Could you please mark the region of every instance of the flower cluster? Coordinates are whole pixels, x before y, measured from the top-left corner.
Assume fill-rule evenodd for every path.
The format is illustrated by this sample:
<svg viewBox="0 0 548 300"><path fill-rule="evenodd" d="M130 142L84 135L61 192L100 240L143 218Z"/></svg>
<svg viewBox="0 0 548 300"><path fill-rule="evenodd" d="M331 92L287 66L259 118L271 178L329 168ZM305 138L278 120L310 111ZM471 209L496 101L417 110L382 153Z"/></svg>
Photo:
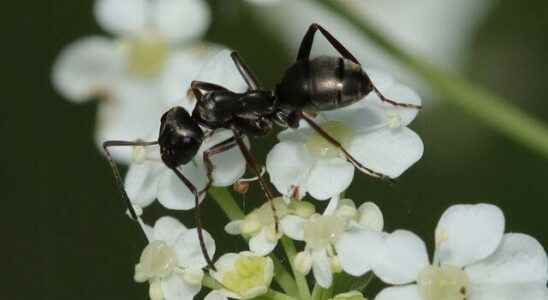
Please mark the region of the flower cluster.
<svg viewBox="0 0 548 300"><path fill-rule="evenodd" d="M135 268L134 281L149 283L149 297L154 300L195 299L205 286L209 291L205 300L240 299L365 300L365 295L380 300L464 300L519 299L548 300L548 259L544 247L531 236L519 233L505 233L505 217L499 208L489 204L453 205L443 214L436 227L434 256L430 260L425 243L416 234L406 230L385 231L385 220L380 206L372 202L355 201L345 196L356 171L397 178L423 156L423 143L419 136L408 127L417 115L417 109L390 105L372 93L359 102L341 109L320 113L314 118L318 125L341 143L336 146L304 122L297 128L283 130L278 135L279 142L269 151L266 161L266 171L279 196L244 214L234 202L229 193L214 196L231 220L225 227L226 233L241 237L248 247L219 255L213 237L205 230L200 238L199 228L187 228L177 219L167 216L160 217L152 227L139 218L139 223L149 240ZM192 112L195 101L186 94L191 80L209 81L238 92L246 90L246 84L235 67L226 49L196 42L209 25L209 10L203 0L96 0L95 11L97 21L112 37L88 37L71 44L60 55L53 69L53 84L68 99L78 103L95 96L101 100L97 129L98 142L107 139L155 139L161 113L170 106L179 105ZM128 146L128 151L115 153L118 160L129 163L124 185L128 195L139 214L156 199L168 210L195 210L195 196L161 160L159 146ZM247 162L237 147L213 156L213 186L227 187L243 179ZM207 132L204 141L194 159L178 168L199 191L206 187L207 176L203 153L212 146L232 136L231 130ZM386 96L404 103L420 105L421 100L417 93L382 72L372 71L368 73L376 87ZM373 275L389 286L375 296L363 290ZM334 292L334 282L342 275L353 280L351 286L360 288ZM287 258L280 258L276 248L283 249ZM214 262L208 265L204 249ZM311 291L309 285L312 281L317 286ZM349 160L350 154L359 164Z"/></svg>

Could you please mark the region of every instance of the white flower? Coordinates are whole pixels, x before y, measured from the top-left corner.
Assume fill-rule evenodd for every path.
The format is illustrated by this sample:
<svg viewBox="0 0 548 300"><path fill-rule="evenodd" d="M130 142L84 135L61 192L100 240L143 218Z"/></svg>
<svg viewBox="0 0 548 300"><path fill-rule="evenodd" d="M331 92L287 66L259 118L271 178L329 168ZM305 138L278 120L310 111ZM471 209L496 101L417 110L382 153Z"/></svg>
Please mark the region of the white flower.
<svg viewBox="0 0 548 300"><path fill-rule="evenodd" d="M223 299L219 295L235 299L249 299L254 298L267 292L271 283L273 276L274 268L272 260L268 257L264 257L256 255L250 252L241 252L239 253L228 253L221 256L215 264L216 271L210 271L212 277L220 283L223 288L216 291L216 294L210 296L210 299Z"/></svg>
<svg viewBox="0 0 548 300"><path fill-rule="evenodd" d="M396 107L385 103L372 93L360 101L346 108L321 113L317 119L320 126L333 136L361 163L367 168L395 179L422 157L423 149L423 142L417 134L406 127L417 115L417 110L413 108ZM354 166L344 157L343 153L302 121L300 128L285 130L278 135L280 142L268 154L266 165L272 182L281 194L302 197L307 193L319 200L325 200L346 190L352 181L354 174ZM388 97L406 103L421 104L419 96L409 88L397 83L388 75L372 71L371 78L377 87Z"/></svg>
<svg viewBox="0 0 548 300"><path fill-rule="evenodd" d="M99 145L105 140L113 139L134 140L147 134L158 127L161 114L169 107L170 101L179 100L186 92L191 81L206 60L218 47L201 46L193 41L204 34L210 22L209 10L204 0L96 0L94 12L99 25L114 36L113 38L100 36L84 37L67 46L59 55L53 66L52 81L57 90L66 98L76 103L80 103L95 97L101 98L97 117L96 140ZM125 147L118 147L113 152L115 159L128 163L131 152Z"/></svg>
<svg viewBox="0 0 548 300"><path fill-rule="evenodd" d="M361 292L357 291L353 290L355 291L351 291L344 293L339 294L328 300L367 300L363 295Z"/></svg>
<svg viewBox="0 0 548 300"><path fill-rule="evenodd" d="M145 230L148 234L149 243L143 251L139 262L135 267L134 279L138 282L150 282L149 294L152 300L165 300L192 299L201 289L201 282L204 275L202 268L208 265L202 255L196 229L187 229L178 221L171 217L163 217L157 220L153 228L144 225ZM204 240L209 255L213 257L215 250L215 244L208 232L204 231Z"/></svg>
<svg viewBox="0 0 548 300"><path fill-rule="evenodd" d="M304 250L296 255L294 263L299 271L306 274L312 269L315 278L318 284L323 287L328 287L332 284L333 274L343 270L352 275L360 275L371 269L372 259L381 243L382 237L383 219L381 210L372 202L366 202L357 209L351 199L343 199L339 201L338 197L334 197L322 215L315 214L305 221L292 226L294 232L290 235L293 239L305 241L306 245Z"/></svg>
<svg viewBox="0 0 548 300"><path fill-rule="evenodd" d="M311 203L303 201L291 201L288 206L283 197L273 198L276 215L278 219L278 232L276 232L275 217L270 203L266 202L260 207L245 216L244 220L236 220L229 223L225 226L225 230L231 234L241 234L249 238L249 247L251 251L258 255L267 255L274 249L283 234L291 235L295 231L294 227L300 225L315 212L315 208Z"/></svg>
<svg viewBox="0 0 548 300"><path fill-rule="evenodd" d="M429 263L427 251L424 242L410 231L399 230L385 237L373 267L375 274L384 282L403 286L386 288L375 298L379 300L436 300L440 299L457 300L522 300L548 300L548 294L548 258L545 251L538 241L528 235L517 233L504 234L505 218L499 207L487 204L477 205L456 205L449 208L442 216L437 226L435 236L436 245L433 264Z"/></svg>
<svg viewBox="0 0 548 300"><path fill-rule="evenodd" d="M164 206L169 209L186 210L195 208L195 196L177 176L161 160L158 145L143 147L134 147L134 157L125 179L125 189L133 204L142 207L146 207L156 199ZM239 149L237 147L210 157L214 167L212 175L214 186L230 186L244 174L246 169L246 163ZM231 132L227 130L220 130L205 139L200 149L192 161L178 168L191 182L199 191L205 188L207 181L207 175L203 159L203 152L212 146L232 136Z"/></svg>

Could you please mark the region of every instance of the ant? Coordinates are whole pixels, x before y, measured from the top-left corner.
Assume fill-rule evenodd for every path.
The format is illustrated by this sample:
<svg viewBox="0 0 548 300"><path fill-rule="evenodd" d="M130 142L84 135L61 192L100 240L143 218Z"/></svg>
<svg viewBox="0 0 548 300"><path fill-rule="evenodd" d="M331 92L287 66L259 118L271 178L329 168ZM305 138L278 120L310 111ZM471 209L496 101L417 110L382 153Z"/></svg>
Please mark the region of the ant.
<svg viewBox="0 0 548 300"><path fill-rule="evenodd" d="M313 113L345 107L358 101L372 92L376 93L382 101L398 106L420 109L422 106L397 102L387 98L376 88L355 57L323 27L317 24L311 24L301 43L296 62L289 67L274 91L261 88L257 80L237 52L232 52L231 56L239 72L248 86L248 91L241 93L236 93L216 84L193 80L189 92L194 93L197 103L192 115L181 107L173 107L162 115L158 140L150 142L138 141L105 141L103 146L114 173L114 177L133 220L138 218L124 189L120 174L108 150L111 146L147 146L159 144L162 160L178 177L195 196L195 220L202 253L210 268L216 270L206 250L203 238L199 204L199 198L212 184L212 173L214 168L210 157L235 147L239 148L271 204L277 228L278 221L273 203L274 194L262 177L262 173L254 157L245 144L243 136L261 137L270 132L275 125L285 128L297 128L301 120L307 122L316 132L341 151L348 161L361 171L371 176L388 180L393 180L385 175L368 168L354 158L336 139L318 125L313 118ZM187 163L194 158L207 135L219 129L230 129L234 136L212 146L203 153L203 159L206 167L208 180L204 189L199 191L177 168ZM320 56L311 60L310 55L314 37L318 30L343 57ZM209 132L204 133L203 127Z"/></svg>

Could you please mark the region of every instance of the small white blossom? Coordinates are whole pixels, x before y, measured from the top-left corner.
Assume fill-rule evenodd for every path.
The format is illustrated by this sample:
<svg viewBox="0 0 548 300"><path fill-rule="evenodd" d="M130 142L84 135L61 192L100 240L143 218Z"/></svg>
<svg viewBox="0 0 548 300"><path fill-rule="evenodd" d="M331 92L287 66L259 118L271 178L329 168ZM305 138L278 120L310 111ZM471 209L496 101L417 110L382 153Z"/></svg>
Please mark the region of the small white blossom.
<svg viewBox="0 0 548 300"><path fill-rule="evenodd" d="M285 198L279 197L272 200L275 207L275 211L278 222L278 232L276 232L276 220L270 203L268 202L246 215L244 219L232 221L226 225L225 230L231 234L241 234L249 238L249 247L251 251L258 255L267 255L274 249L282 235L285 234L292 237L296 227L305 222L307 218L314 214L315 208L311 203L302 201L290 201L288 205Z"/></svg>
<svg viewBox="0 0 548 300"><path fill-rule="evenodd" d="M367 298L365 298L361 292L357 291L350 291L348 292L339 294L328 300L367 300Z"/></svg>
<svg viewBox="0 0 548 300"><path fill-rule="evenodd" d="M149 295L152 300L167 300L192 299L201 289L201 284L204 274L202 268L208 265L202 255L196 229L188 229L173 217L163 217L158 219L153 228L143 225L148 236L149 243L143 251L139 262L135 267L134 279L138 282L150 282ZM213 256L215 252L215 244L208 232L204 231L204 240L209 255Z"/></svg>
<svg viewBox="0 0 548 300"><path fill-rule="evenodd" d="M505 220L502 212L498 207L487 204L477 205L456 205L449 208L442 216L437 226L435 235L436 245L433 263L429 263L425 244L421 239L409 231L399 230L385 237L373 267L375 274L384 282L403 286L386 288L375 298L378 300L436 300L440 299L457 300L490 300L494 299L515 300L525 299L532 300L548 300L548 258L546 252L537 240L528 235L517 233L504 233Z"/></svg>
<svg viewBox="0 0 548 300"><path fill-rule="evenodd" d="M147 135L149 131L158 127L161 114L171 105L170 101L179 100L186 92L190 83L202 65L213 53L218 51L218 47L201 45L194 41L205 33L210 22L210 13L206 3L202 0L96 0L94 11L99 25L114 37L94 36L81 38L63 49L54 63L52 73L52 81L56 89L67 99L79 103L97 97L102 100L98 108L96 139L99 146L104 140L115 139L132 140ZM125 147L118 147L112 151L115 158L127 163L131 152Z"/></svg>
<svg viewBox="0 0 548 300"><path fill-rule="evenodd" d="M272 260L268 257L259 256L250 252L241 252L239 253L228 253L221 256L215 264L216 271L210 271L212 277L220 283L223 288L216 291L210 298L217 299L222 299L221 295L229 298L238 299L251 299L266 293L268 290L274 274L274 268Z"/></svg>
<svg viewBox="0 0 548 300"><path fill-rule="evenodd" d="M373 253L375 253L382 240L382 233L383 219L381 210L373 203L369 202L363 204L357 209L351 199L338 200L338 197L334 197L322 215L315 214L305 221L292 226L295 232L290 236L294 239L303 240L306 244L304 251L298 253L294 262L298 271L306 274L312 269L315 279L321 287L328 287L332 284L333 274L343 270L351 275L362 274L371 269Z"/></svg>
<svg viewBox="0 0 548 300"><path fill-rule="evenodd" d="M423 143L419 136L406 126L414 119L418 112L415 108L396 107L383 102L372 93L360 101L346 108L321 113L317 118L319 125L341 143L349 153L367 168L395 179L422 157L423 151ZM268 154L266 165L272 181L281 194L302 197L307 193L319 200L326 200L346 190L352 181L355 167L347 160L342 152L302 121L300 128L285 130L278 135L280 142ZM371 79L386 97L406 103L419 105L421 101L418 95L409 88L395 82L390 76L372 71Z"/></svg>
<svg viewBox="0 0 548 300"><path fill-rule="evenodd" d="M142 207L146 207L156 199L164 206L169 209L186 210L195 208L195 196L177 176L162 162L158 145L143 147L134 147L134 161L130 166L125 178L125 189L133 204ZM214 167L212 175L214 186L228 186L234 183L245 173L246 163L239 149L237 147L210 157ZM207 181L207 174L203 159L203 152L212 146L232 136L231 132L227 130L220 130L205 139L194 159L178 168L191 182L199 191L205 188Z"/></svg>

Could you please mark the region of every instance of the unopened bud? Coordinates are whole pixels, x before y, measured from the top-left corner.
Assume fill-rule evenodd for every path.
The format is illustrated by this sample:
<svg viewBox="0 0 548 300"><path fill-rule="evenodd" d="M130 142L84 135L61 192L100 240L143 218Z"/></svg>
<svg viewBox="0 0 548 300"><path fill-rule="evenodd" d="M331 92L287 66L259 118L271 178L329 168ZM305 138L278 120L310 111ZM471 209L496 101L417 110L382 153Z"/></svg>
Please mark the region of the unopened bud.
<svg viewBox="0 0 548 300"><path fill-rule="evenodd" d="M307 274L309 273L312 266L312 258L308 252L306 251L302 251L297 254L294 259L294 263L296 270L300 272L300 273Z"/></svg>

